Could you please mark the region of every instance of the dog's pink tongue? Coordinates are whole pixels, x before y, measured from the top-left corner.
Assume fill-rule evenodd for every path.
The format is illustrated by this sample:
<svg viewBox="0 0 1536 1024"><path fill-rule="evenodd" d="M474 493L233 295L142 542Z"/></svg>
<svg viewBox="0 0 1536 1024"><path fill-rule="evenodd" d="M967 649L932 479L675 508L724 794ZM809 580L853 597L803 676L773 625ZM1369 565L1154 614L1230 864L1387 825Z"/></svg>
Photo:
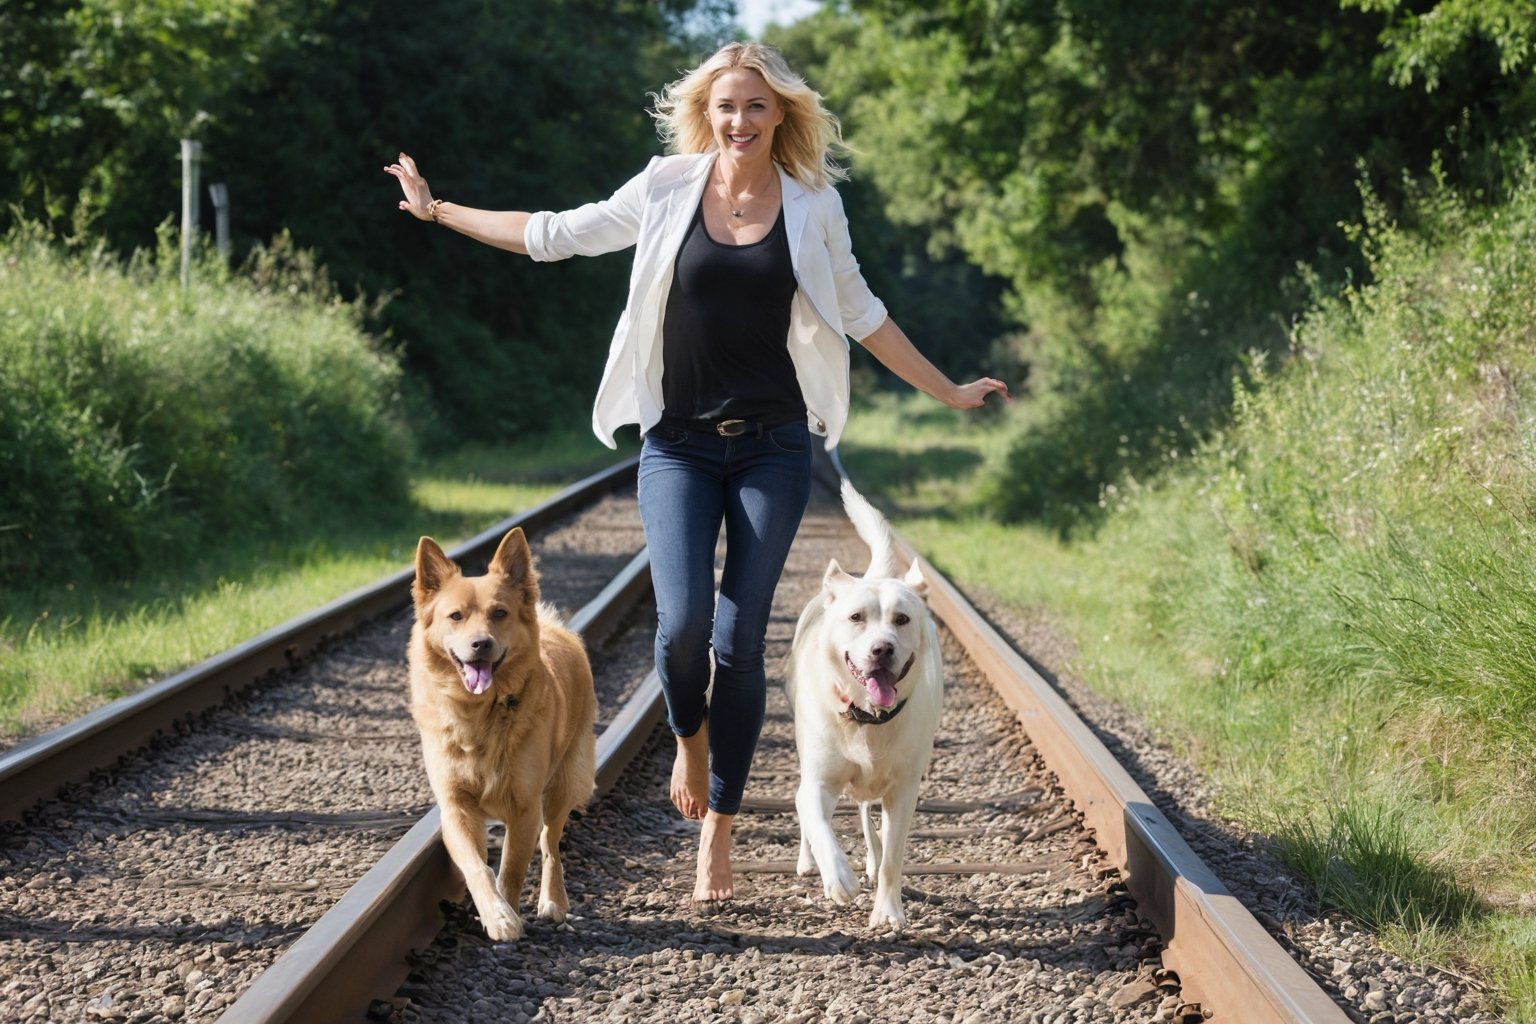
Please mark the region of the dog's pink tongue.
<svg viewBox="0 0 1536 1024"><path fill-rule="evenodd" d="M486 660L463 662L463 676L466 687L472 693L477 695L485 692L490 686L493 673L491 664Z"/></svg>
<svg viewBox="0 0 1536 1024"><path fill-rule="evenodd" d="M865 677L865 683L871 701L878 707L885 708L893 706L896 702L896 691L890 672L886 670L878 670Z"/></svg>

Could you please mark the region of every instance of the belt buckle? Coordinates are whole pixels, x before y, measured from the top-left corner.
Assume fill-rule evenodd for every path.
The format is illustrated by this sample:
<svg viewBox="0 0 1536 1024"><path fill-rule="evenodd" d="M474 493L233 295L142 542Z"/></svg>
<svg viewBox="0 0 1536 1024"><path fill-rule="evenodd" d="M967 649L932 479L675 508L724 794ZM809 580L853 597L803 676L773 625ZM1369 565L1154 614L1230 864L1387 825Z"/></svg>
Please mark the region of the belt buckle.
<svg viewBox="0 0 1536 1024"><path fill-rule="evenodd" d="M744 434L748 427L748 421L741 419L727 419L717 423L715 428L718 435L724 437L735 437Z"/></svg>

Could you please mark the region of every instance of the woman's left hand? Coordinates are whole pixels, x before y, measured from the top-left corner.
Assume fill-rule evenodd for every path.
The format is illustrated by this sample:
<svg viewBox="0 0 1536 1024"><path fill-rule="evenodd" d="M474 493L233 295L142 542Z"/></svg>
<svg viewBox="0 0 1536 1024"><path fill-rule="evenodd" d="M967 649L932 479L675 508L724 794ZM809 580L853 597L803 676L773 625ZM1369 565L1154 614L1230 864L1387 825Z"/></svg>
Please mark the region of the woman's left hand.
<svg viewBox="0 0 1536 1024"><path fill-rule="evenodd" d="M881 363L910 385L955 409L981 408L990 394L997 393L1006 401L1012 401L1006 383L996 378L986 377L965 384L957 385L923 356L893 319L887 316L879 327L860 341Z"/></svg>
<svg viewBox="0 0 1536 1024"><path fill-rule="evenodd" d="M987 397L994 393L1000 394L1006 402L1011 400L1007 384L1000 380L988 377L957 386L953 395L947 404L956 409L969 409L983 406Z"/></svg>

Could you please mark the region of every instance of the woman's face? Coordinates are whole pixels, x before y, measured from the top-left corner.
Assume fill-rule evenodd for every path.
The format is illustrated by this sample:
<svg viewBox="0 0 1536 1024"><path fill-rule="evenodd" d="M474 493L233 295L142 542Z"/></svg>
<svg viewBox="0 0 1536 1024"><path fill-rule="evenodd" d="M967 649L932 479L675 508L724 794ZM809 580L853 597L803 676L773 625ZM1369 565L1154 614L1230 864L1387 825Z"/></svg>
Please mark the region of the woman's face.
<svg viewBox="0 0 1536 1024"><path fill-rule="evenodd" d="M708 105L708 113L712 134L720 151L744 158L771 157L774 131L784 118L784 111L777 97L759 72L739 68L721 72L711 84Z"/></svg>

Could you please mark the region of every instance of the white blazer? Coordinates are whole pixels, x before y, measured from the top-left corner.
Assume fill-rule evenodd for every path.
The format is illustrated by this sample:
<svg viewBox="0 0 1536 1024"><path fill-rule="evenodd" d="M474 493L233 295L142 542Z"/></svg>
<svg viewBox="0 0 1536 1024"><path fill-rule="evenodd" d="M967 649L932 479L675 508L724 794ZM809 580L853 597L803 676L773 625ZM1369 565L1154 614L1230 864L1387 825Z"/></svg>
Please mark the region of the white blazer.
<svg viewBox="0 0 1536 1024"><path fill-rule="evenodd" d="M617 324L593 412L593 432L612 449L616 429L625 423L638 423L643 434L662 418L662 321L677 254L711 173L716 153L658 157L608 199L563 212L534 212L524 231L528 254L538 262L606 253L637 245L626 307ZM780 167L781 194L792 263L798 287L792 305L788 344L813 433L825 434L828 449L836 446L848 416L850 382L847 336L862 339L878 329L888 316L884 305L867 287L854 257L841 198L833 187L810 192Z"/></svg>

